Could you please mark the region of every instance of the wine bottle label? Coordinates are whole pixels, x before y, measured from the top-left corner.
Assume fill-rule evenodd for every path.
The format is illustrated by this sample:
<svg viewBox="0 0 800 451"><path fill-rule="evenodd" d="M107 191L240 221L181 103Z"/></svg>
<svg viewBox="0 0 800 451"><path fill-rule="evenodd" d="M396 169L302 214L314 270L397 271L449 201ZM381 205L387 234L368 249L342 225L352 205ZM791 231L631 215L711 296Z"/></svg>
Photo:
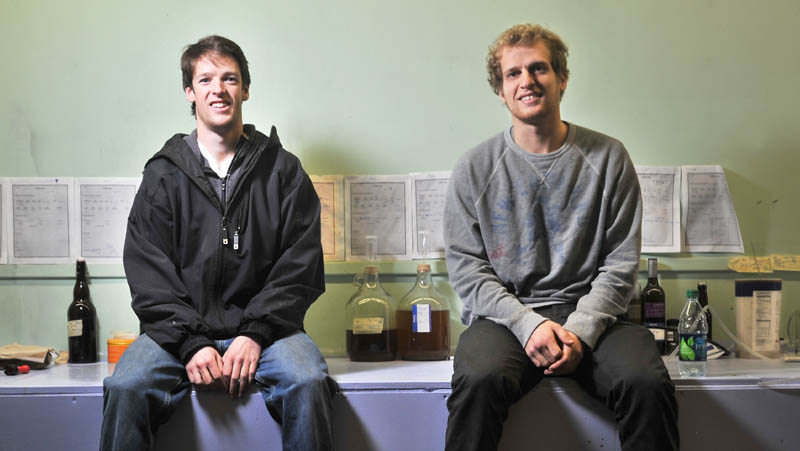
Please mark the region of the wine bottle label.
<svg viewBox="0 0 800 451"><path fill-rule="evenodd" d="M648 322L655 319L662 322L665 315L665 303L645 303L645 316L644 321Z"/></svg>
<svg viewBox="0 0 800 451"><path fill-rule="evenodd" d="M77 320L72 320L68 321L68 337L77 337L82 336L83 332L83 323L81 318Z"/></svg>
<svg viewBox="0 0 800 451"><path fill-rule="evenodd" d="M416 304L412 306L412 330L416 333L431 333L431 312L429 304Z"/></svg>
<svg viewBox="0 0 800 451"><path fill-rule="evenodd" d="M364 334L379 334L383 332L384 324L384 318L380 317L370 317L366 318L353 318L353 334L357 335Z"/></svg>
<svg viewBox="0 0 800 451"><path fill-rule="evenodd" d="M706 334L680 334L680 345L679 355L681 361L696 361L701 362L707 360L707 351Z"/></svg>

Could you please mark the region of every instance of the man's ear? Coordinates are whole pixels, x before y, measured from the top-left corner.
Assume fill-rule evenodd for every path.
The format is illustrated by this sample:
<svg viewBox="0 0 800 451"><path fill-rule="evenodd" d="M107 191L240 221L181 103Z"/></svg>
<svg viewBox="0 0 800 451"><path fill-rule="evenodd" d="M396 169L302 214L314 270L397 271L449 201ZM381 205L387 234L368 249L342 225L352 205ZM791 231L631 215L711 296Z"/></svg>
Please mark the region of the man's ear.
<svg viewBox="0 0 800 451"><path fill-rule="evenodd" d="M185 93L187 100L191 102L195 102L196 101L196 97L194 92L191 86L185 88Z"/></svg>
<svg viewBox="0 0 800 451"><path fill-rule="evenodd" d="M242 100L245 101L249 99L249 85L245 85L243 88Z"/></svg>
<svg viewBox="0 0 800 451"><path fill-rule="evenodd" d="M564 76L563 78L559 77L561 79L559 84L560 92L560 97L563 97L564 93L566 89L568 80L568 76Z"/></svg>

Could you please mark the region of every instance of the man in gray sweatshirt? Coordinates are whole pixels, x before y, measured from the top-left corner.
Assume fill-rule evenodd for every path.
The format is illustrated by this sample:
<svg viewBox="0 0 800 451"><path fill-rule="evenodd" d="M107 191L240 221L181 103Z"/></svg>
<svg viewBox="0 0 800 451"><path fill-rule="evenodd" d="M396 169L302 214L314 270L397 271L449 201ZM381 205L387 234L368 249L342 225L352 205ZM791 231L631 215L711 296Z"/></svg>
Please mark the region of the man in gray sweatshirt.
<svg viewBox="0 0 800 451"><path fill-rule="evenodd" d="M678 447L677 406L673 386L650 332L625 320L626 309L634 291L640 255L642 201L635 169L623 145L618 140L561 120L560 103L568 81L567 48L556 34L538 25L516 25L500 35L490 49L487 64L490 85L510 111L513 126L473 148L460 158L452 173L444 218L447 263L451 285L465 303L462 318L469 327L461 336L455 357L446 441L447 449L496 449L509 407L546 376L571 376L612 410L618 423L622 449L674 449Z"/></svg>

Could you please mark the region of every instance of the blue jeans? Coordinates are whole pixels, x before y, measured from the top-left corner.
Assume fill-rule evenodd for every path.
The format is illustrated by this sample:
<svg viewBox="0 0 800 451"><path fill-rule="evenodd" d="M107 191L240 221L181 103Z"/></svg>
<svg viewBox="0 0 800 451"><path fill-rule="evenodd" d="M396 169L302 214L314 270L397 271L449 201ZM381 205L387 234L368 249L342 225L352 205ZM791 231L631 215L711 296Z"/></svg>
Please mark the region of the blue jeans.
<svg viewBox="0 0 800 451"><path fill-rule="evenodd" d="M124 353L111 376L104 380L104 403L100 445L100 450L151 450L158 426L166 422L191 388L185 368L181 362L146 335L141 335ZM254 382L260 387L269 412L281 426L283 449L288 450L310 450L333 449L332 398L337 386L334 380L328 376L327 364L313 341L305 333L297 333L277 341L262 351ZM232 339L215 341L218 350L222 355L232 343Z"/></svg>

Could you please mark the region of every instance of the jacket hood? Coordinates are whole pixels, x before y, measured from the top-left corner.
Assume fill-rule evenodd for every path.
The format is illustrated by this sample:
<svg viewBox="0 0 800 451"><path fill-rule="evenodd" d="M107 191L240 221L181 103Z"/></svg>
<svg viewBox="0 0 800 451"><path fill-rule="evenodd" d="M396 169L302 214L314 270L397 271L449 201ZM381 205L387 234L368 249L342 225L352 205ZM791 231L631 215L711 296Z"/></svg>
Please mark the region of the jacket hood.
<svg viewBox="0 0 800 451"><path fill-rule="evenodd" d="M162 158L166 158L174 164L185 173L190 176L202 175L202 168L184 139L188 134L178 133L166 141L163 147L146 162L145 168L155 160ZM244 133L252 139L243 147L245 161L240 162L243 167L247 167L249 162L257 160L260 155L266 150L270 150L280 148L281 144L275 126L271 127L270 135L268 137L262 133L257 131L252 124L244 124Z"/></svg>
<svg viewBox="0 0 800 451"><path fill-rule="evenodd" d="M204 191L215 204L219 204L213 189L204 174L200 163L184 139L187 135L183 133L178 133L166 141L162 149L152 156L144 166L147 167L157 160L168 160ZM237 153L234 159L243 158L238 164L243 168L243 179L247 175L258 160L266 152L276 151L282 147L276 129L272 125L269 137L256 130L252 124L244 124L244 133L251 138Z"/></svg>

